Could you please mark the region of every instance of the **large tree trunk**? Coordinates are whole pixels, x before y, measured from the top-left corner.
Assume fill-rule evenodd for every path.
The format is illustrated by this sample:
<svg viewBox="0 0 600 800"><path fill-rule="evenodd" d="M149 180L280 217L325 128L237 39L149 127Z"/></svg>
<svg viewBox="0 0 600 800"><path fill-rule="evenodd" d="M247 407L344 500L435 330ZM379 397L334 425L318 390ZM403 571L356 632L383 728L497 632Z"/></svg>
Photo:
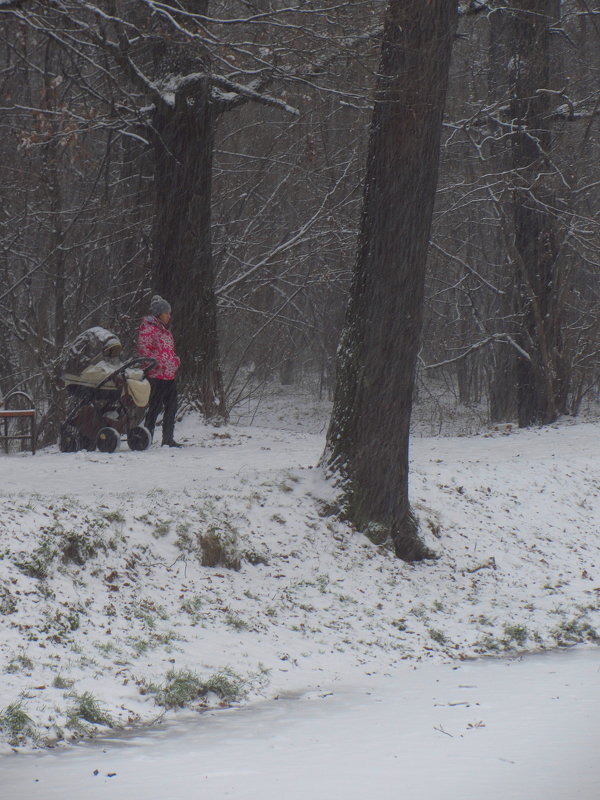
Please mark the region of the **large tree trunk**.
<svg viewBox="0 0 600 800"><path fill-rule="evenodd" d="M390 0L386 10L381 59L370 137L358 253L345 324L338 353L336 390L324 461L343 480L347 517L363 530L374 525L390 535L398 556L409 561L430 555L420 541L408 498L408 448L413 386L422 325L425 268L438 171L441 129L457 4L448 0Z"/></svg>
<svg viewBox="0 0 600 800"><path fill-rule="evenodd" d="M561 310L560 306L561 280L555 199L547 176L554 171L549 159L551 133L549 116L550 60L550 26L556 21L559 11L556 0L517 0L512 9L514 51L512 59L510 115L514 126L512 137L514 251L516 300L520 331L517 341L530 358L517 358L517 392L519 425L523 427L537 423L551 423L561 413L565 395L562 362Z"/></svg>
<svg viewBox="0 0 600 800"><path fill-rule="evenodd" d="M217 315L211 240L211 186L214 118L207 85L201 94L197 92L191 101L185 96L177 96L175 105L157 108L153 116L152 137L154 150L156 209L152 241L152 251L154 290L169 300L173 308L173 326L178 350L182 359L181 376L183 392L200 408L207 419L226 418L226 412L218 352Z"/></svg>
<svg viewBox="0 0 600 800"><path fill-rule="evenodd" d="M150 135L153 146L156 208L152 236L152 262L154 289L168 300L173 308L173 328L178 350L181 356L181 389L189 400L200 409L207 419L226 419L227 415L218 350L217 315L211 233L212 178L216 110L211 94L212 88L208 79L197 82L187 88L177 87L177 80L184 75L211 71L209 54L195 45L170 42L168 38L158 38L152 47L157 74L174 81L172 105L162 101L156 105L152 118ZM207 13L210 0L183 0L182 7L194 13Z"/></svg>

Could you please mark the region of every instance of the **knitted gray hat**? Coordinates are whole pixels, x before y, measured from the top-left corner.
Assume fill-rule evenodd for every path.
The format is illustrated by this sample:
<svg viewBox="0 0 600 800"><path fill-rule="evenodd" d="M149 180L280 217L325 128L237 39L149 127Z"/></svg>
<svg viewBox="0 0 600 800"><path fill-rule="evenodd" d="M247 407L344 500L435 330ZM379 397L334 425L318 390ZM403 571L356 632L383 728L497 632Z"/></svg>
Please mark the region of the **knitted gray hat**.
<svg viewBox="0 0 600 800"><path fill-rule="evenodd" d="M150 313L156 317L159 317L163 313L171 313L171 305L159 295L154 295L150 302Z"/></svg>

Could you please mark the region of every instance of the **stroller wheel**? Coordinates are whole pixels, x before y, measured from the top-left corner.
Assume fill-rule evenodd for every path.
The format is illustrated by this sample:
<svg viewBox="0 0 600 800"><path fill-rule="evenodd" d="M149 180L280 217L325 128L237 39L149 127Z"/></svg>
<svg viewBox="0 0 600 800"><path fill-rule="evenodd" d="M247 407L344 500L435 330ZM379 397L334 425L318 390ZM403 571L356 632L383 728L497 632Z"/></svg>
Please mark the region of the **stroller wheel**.
<svg viewBox="0 0 600 800"><path fill-rule="evenodd" d="M120 435L113 427L104 427L99 430L97 441L97 446L99 451L109 453L115 452L118 448L120 444Z"/></svg>
<svg viewBox="0 0 600 800"><path fill-rule="evenodd" d="M67 453L77 452L79 449L79 438L77 433L75 430L68 428L61 428L59 438L59 446L60 452Z"/></svg>
<svg viewBox="0 0 600 800"><path fill-rule="evenodd" d="M127 432L127 439L130 449L136 451L141 451L145 450L150 446L152 439L150 432L146 427L140 425L132 428Z"/></svg>

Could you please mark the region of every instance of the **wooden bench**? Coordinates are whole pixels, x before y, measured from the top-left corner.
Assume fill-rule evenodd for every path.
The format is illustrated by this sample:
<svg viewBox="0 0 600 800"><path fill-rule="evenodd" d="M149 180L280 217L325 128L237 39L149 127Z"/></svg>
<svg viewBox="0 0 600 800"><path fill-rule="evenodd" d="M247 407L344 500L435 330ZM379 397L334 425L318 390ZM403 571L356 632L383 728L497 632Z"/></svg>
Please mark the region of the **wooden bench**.
<svg viewBox="0 0 600 800"><path fill-rule="evenodd" d="M4 443L5 452L9 454L9 442L13 440L29 440L32 454L36 453L36 411L31 396L24 391L14 391L7 394L0 406L0 442ZM17 424L16 431L10 431L9 426L10 420L29 420L29 433L23 433L23 427Z"/></svg>

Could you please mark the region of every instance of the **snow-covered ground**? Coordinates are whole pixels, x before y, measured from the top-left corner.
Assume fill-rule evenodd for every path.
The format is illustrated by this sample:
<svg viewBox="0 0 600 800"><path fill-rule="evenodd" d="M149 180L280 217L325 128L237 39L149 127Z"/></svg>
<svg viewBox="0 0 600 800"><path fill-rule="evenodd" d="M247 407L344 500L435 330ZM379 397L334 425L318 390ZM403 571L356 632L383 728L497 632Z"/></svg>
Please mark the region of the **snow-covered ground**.
<svg viewBox="0 0 600 800"><path fill-rule="evenodd" d="M176 429L188 446L178 452L155 445L146 452L60 454L55 447L29 454L0 455L0 629L0 754L0 785L15 787L6 798L55 797L67 774L76 782L70 796L100 797L103 784L113 797L187 797L168 790L148 767L154 748L173 757L162 765L171 774L211 776L204 797L270 798L251 754L260 762L261 745L274 772L270 787L291 796L359 797L366 784L380 786L379 798L396 797L398 785L413 787L410 770L432 776L439 770L464 791L444 797L566 798L559 782L569 779L582 800L596 799L600 773L584 743L598 740L600 588L600 424L570 421L526 432L508 428L467 437L413 439L411 497L429 544L440 554L437 561L407 566L332 516L332 491L315 466L323 447L326 416L316 407L264 404L267 411L214 430L189 415ZM502 793L469 791L463 774L511 778ZM74 776L78 757L86 768L106 750L115 761L99 760L96 782L83 786ZM93 735L111 736L102 748L66 753L63 743ZM143 773L157 791L134 794L131 782ZM200 774L178 762L189 750L196 762L206 752ZM580 648L517 660L522 654L576 645ZM528 773L531 764L531 793L510 793ZM33 783L50 764L57 780ZM24 755L34 744L59 748ZM371 762L383 770L381 782L372 778ZM442 791L430 782L427 799ZM472 697L461 685L479 687Z"/></svg>

